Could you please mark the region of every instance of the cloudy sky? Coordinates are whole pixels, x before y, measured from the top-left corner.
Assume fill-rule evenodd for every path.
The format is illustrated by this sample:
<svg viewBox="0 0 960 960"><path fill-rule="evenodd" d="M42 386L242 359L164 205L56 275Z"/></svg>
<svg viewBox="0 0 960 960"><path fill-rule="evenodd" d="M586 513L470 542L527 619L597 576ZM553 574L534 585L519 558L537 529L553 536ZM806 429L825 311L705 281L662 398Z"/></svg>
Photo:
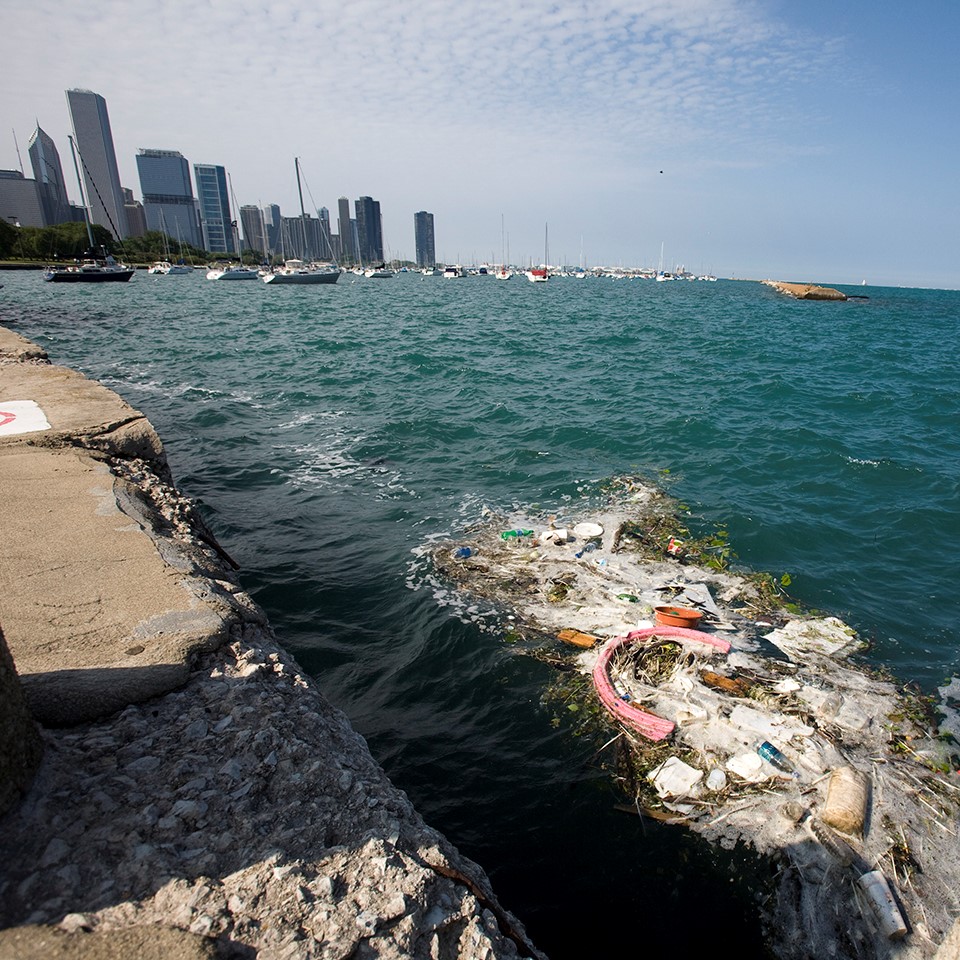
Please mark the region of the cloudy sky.
<svg viewBox="0 0 960 960"><path fill-rule="evenodd" d="M19 168L14 133L30 176L26 145L37 121L55 139L69 173L67 88L93 89L107 100L122 179L140 197L135 158L138 147L180 150L190 161L225 165L239 203L279 203L285 215L299 213L293 157L301 159L307 208L335 207L339 195L380 199L388 254L413 257L413 212L424 208L435 214L438 259L468 263L500 259L502 233L514 263L542 260L546 223L551 262L638 265L677 265L727 276L960 288L960 122L959 4L949 0L896 4L874 0L539 0L502 4L469 0L265 2L250 0L99 0L94 6L51 0L0 0L6 78L0 88L0 168Z"/></svg>

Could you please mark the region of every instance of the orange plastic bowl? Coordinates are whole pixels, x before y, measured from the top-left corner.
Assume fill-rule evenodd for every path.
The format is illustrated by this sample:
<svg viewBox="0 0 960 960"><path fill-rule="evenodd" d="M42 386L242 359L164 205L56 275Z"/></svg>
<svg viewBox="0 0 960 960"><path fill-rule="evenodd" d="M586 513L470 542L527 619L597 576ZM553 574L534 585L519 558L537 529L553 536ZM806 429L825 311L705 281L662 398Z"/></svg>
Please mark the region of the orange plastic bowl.
<svg viewBox="0 0 960 960"><path fill-rule="evenodd" d="M681 627L691 629L699 629L699 625L703 615L700 611L668 605L655 606L655 622L662 625Z"/></svg>

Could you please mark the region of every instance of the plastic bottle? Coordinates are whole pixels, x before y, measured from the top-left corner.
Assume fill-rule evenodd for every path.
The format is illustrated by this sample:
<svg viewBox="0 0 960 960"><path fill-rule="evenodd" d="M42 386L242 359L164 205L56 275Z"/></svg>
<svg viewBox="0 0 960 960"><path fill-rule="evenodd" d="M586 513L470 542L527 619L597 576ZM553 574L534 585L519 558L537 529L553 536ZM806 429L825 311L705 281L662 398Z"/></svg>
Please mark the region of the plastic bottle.
<svg viewBox="0 0 960 960"><path fill-rule="evenodd" d="M472 548L465 546L461 546L454 550L453 555L454 559L465 559L471 557L473 554Z"/></svg>
<svg viewBox="0 0 960 960"><path fill-rule="evenodd" d="M907 925L886 879L878 869L864 874L858 879L858 883L868 899L878 919L880 929L884 935L890 939L899 939L907 933Z"/></svg>
<svg viewBox="0 0 960 960"><path fill-rule="evenodd" d="M768 741L762 741L756 747L756 751L760 757L782 772L790 775L796 778L799 774L790 762L781 751Z"/></svg>
<svg viewBox="0 0 960 960"><path fill-rule="evenodd" d="M501 538L505 540L527 536L533 536L533 530L525 529L517 529L505 531L501 533Z"/></svg>

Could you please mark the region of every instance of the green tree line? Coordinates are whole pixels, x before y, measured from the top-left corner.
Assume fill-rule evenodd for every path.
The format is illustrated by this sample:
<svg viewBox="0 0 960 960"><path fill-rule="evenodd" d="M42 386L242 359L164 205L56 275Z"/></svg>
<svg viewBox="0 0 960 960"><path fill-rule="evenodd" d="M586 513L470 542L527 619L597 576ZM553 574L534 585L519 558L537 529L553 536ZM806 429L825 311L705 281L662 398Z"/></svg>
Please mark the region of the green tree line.
<svg viewBox="0 0 960 960"><path fill-rule="evenodd" d="M0 219L0 259L11 260L42 261L72 260L83 258L89 247L86 224L71 222L48 227L17 227ZM169 260L179 260L180 248L176 241L158 231L151 231L141 237L133 237L119 243L106 228L94 223L92 227L95 247L99 252L101 247L119 259L135 263L145 263L165 259L169 249ZM186 261L204 263L213 258L207 251L183 243L183 256Z"/></svg>

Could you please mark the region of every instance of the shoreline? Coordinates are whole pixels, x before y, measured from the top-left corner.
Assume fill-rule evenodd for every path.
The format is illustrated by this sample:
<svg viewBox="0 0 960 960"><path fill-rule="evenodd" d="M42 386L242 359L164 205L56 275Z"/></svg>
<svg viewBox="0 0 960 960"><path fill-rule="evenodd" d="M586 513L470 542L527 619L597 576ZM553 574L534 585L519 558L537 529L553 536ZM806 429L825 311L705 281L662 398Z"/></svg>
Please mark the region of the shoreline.
<svg viewBox="0 0 960 960"><path fill-rule="evenodd" d="M173 482L160 442L146 418L101 385L49 362L41 348L0 327L0 407L35 400L49 422L48 428L0 436L0 477L19 477L26 495L18 508L19 540L11 542L12 504L0 529L0 575L19 592L0 603L0 623L33 712L44 715L43 757L23 798L0 821L0 958L29 956L64 938L92 957L104 942L138 933L151 943L158 928L184 932L205 956L345 957L364 949L382 956L541 957L516 918L498 903L485 872L422 820L404 793L392 785L361 738L279 643L262 611L244 591L226 555ZM50 529L51 492L71 507ZM104 558L120 550L113 592ZM35 558L41 544L53 545L51 556ZM44 623L54 634L36 637Z"/></svg>

